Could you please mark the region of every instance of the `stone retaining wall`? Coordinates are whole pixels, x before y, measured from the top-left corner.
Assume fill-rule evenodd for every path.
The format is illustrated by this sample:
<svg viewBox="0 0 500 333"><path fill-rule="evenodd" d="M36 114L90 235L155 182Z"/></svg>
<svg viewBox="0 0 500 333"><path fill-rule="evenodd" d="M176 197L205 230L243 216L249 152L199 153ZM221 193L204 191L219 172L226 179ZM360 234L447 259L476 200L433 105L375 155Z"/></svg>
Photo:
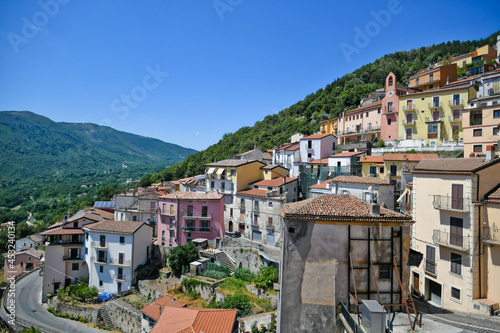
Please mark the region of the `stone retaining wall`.
<svg viewBox="0 0 500 333"><path fill-rule="evenodd" d="M134 333L141 332L141 325L142 313L138 310L129 304L119 299L118 300L110 301L106 303L107 312L115 328L120 330L125 333Z"/></svg>
<svg viewBox="0 0 500 333"><path fill-rule="evenodd" d="M56 297L48 299L48 305L54 308L57 313L66 314L72 317L79 318L79 317L87 319L90 322L96 324L97 320L99 307L90 307L83 305L59 302Z"/></svg>

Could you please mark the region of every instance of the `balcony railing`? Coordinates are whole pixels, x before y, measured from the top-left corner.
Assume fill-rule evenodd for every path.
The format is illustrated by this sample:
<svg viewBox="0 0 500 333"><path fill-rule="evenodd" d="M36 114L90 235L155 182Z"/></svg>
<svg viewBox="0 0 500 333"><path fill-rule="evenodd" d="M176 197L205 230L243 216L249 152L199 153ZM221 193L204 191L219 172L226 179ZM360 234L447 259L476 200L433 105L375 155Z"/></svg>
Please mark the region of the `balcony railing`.
<svg viewBox="0 0 500 333"><path fill-rule="evenodd" d="M357 129L349 129L345 131L339 130L338 132L338 136L344 136L360 134L364 134L369 133L376 132L380 131L380 127L376 127L372 126L372 127L361 128Z"/></svg>
<svg viewBox="0 0 500 333"><path fill-rule="evenodd" d="M425 271L428 273L435 275L436 273L436 264L435 260L427 260L426 258L425 263Z"/></svg>
<svg viewBox="0 0 500 333"><path fill-rule="evenodd" d="M125 281L126 279L126 275L124 274L120 275L114 274L113 277L114 280Z"/></svg>
<svg viewBox="0 0 500 333"><path fill-rule="evenodd" d="M176 225L174 224L169 224L168 226L168 230L174 230Z"/></svg>
<svg viewBox="0 0 500 333"><path fill-rule="evenodd" d="M415 107L413 103L412 105L403 105L403 111L406 112L411 112L415 111Z"/></svg>
<svg viewBox="0 0 500 333"><path fill-rule="evenodd" d="M63 260L70 261L76 261L83 260L83 256L81 255L64 255L63 258Z"/></svg>
<svg viewBox="0 0 500 333"><path fill-rule="evenodd" d="M257 205L256 207L254 204L253 209L254 211L258 212L259 210L259 206Z"/></svg>
<svg viewBox="0 0 500 333"><path fill-rule="evenodd" d="M130 260L124 260L120 261L119 259L111 259L110 263L111 265L120 266L130 266L131 262Z"/></svg>
<svg viewBox="0 0 500 333"><path fill-rule="evenodd" d="M476 126L481 125L483 124L482 119L483 118L470 118L470 126Z"/></svg>
<svg viewBox="0 0 500 333"><path fill-rule="evenodd" d="M384 106L384 113L387 114L391 114L395 112L394 106L392 107Z"/></svg>
<svg viewBox="0 0 500 333"><path fill-rule="evenodd" d="M438 78L429 77L425 78L421 77L423 78L419 78L419 80L416 80L412 82L407 86L410 87L416 87L422 85L428 84L437 81L441 80ZM410 80L412 79L411 77Z"/></svg>
<svg viewBox="0 0 500 333"><path fill-rule="evenodd" d="M411 126L415 125L415 123L414 119L413 119L409 121L405 119L402 122L403 125L406 126Z"/></svg>
<svg viewBox="0 0 500 333"><path fill-rule="evenodd" d="M183 215L183 218L188 219L197 219L208 220L212 219L212 214L210 213L211 214L201 215L192 214L190 215Z"/></svg>
<svg viewBox="0 0 500 333"><path fill-rule="evenodd" d="M453 101L449 101L449 106L452 107L463 107L463 104L461 100L451 100Z"/></svg>
<svg viewBox="0 0 500 333"><path fill-rule="evenodd" d="M433 122L440 122L442 121L442 117L440 116L438 117L425 117L425 121L426 123Z"/></svg>
<svg viewBox="0 0 500 333"><path fill-rule="evenodd" d="M197 228L191 227L185 227L183 230L183 232L189 232L206 233L210 233L212 231L212 227L201 227Z"/></svg>
<svg viewBox="0 0 500 333"><path fill-rule="evenodd" d="M252 223L252 229L254 230L258 230L259 229L259 225L254 223L253 225Z"/></svg>
<svg viewBox="0 0 500 333"><path fill-rule="evenodd" d="M107 242L102 242L98 241L100 242L92 242L91 245L93 248L107 248L108 246Z"/></svg>
<svg viewBox="0 0 500 333"><path fill-rule="evenodd" d="M83 237L80 238L76 240L70 239L56 239L52 241L49 241L49 245L82 245L84 244L84 240Z"/></svg>
<svg viewBox="0 0 500 333"><path fill-rule="evenodd" d="M91 257L91 262L96 263L102 263L106 264L107 262L107 258L105 257Z"/></svg>
<svg viewBox="0 0 500 333"><path fill-rule="evenodd" d="M457 212L469 212L469 198L454 198L450 196L442 195L434 195L433 205L435 209L445 210Z"/></svg>
<svg viewBox="0 0 500 333"><path fill-rule="evenodd" d="M500 228L494 227L484 227L483 232L483 240L486 244L491 245L496 245L500 246Z"/></svg>
<svg viewBox="0 0 500 333"><path fill-rule="evenodd" d="M441 101L435 101L428 103L428 108L431 109L438 109L442 108L442 104Z"/></svg>
<svg viewBox="0 0 500 333"><path fill-rule="evenodd" d="M434 229L433 232L433 242L438 245L442 246L459 251L464 252L469 250L469 236L464 236L452 235L448 232Z"/></svg>
<svg viewBox="0 0 500 333"><path fill-rule="evenodd" d="M274 225L269 223L266 224L266 229L270 230L274 230Z"/></svg>
<svg viewBox="0 0 500 333"><path fill-rule="evenodd" d="M450 123L455 122L460 122L460 123L462 122L462 118L461 116L457 117L454 117L450 116L449 115L448 120Z"/></svg>

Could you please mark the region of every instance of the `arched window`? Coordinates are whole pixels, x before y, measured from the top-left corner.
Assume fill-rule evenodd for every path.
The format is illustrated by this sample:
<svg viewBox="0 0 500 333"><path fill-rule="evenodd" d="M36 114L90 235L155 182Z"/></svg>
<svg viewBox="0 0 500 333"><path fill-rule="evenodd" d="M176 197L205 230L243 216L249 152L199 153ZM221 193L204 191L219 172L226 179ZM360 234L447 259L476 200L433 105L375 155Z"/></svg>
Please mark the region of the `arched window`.
<svg viewBox="0 0 500 333"><path fill-rule="evenodd" d="M389 86L392 86L393 84L393 77L391 77L393 76L389 77Z"/></svg>

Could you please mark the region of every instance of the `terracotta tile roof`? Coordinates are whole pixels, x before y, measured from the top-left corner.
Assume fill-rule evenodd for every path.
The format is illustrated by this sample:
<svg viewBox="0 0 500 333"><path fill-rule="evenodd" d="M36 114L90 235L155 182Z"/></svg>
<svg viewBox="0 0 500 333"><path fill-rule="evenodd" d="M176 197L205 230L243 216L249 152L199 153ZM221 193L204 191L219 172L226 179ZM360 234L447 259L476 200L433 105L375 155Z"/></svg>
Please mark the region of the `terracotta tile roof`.
<svg viewBox="0 0 500 333"><path fill-rule="evenodd" d="M382 104L382 100L374 102L373 103L362 106L352 110L346 112L345 115L351 115L360 112L364 112L368 109L377 108L381 106Z"/></svg>
<svg viewBox="0 0 500 333"><path fill-rule="evenodd" d="M299 145L293 145L295 146L291 146L287 148L285 148L285 151L294 151L300 149Z"/></svg>
<svg viewBox="0 0 500 333"><path fill-rule="evenodd" d="M183 333L187 332L202 333L231 333L236 317L237 310L233 309L229 310L217 309L180 308L176 308L167 306L162 312L159 320L150 333Z"/></svg>
<svg viewBox="0 0 500 333"><path fill-rule="evenodd" d="M49 229L41 233L40 234L44 236L55 235L67 235L84 234L83 230L79 228L66 228L59 227L55 228Z"/></svg>
<svg viewBox="0 0 500 333"><path fill-rule="evenodd" d="M161 310L164 310L165 306L174 307L185 307L187 304L179 302L172 297L167 295L153 302L141 309L143 313L156 321L160 318Z"/></svg>
<svg viewBox="0 0 500 333"><path fill-rule="evenodd" d="M67 220L68 223L76 221L83 218L95 221L100 221L104 218L100 216L100 215L89 212L83 212L81 213L76 215L76 214L71 217Z"/></svg>
<svg viewBox="0 0 500 333"><path fill-rule="evenodd" d="M219 200L223 198L223 195L215 191L205 193L203 192L178 192L167 194L160 196L160 198L165 199L180 199L201 200Z"/></svg>
<svg viewBox="0 0 500 333"><path fill-rule="evenodd" d="M326 194L294 203L285 204L282 208L282 217L289 220L306 221L314 221L318 220L331 221L364 222L412 222L410 217L385 208L380 207L380 216L375 216L370 214L370 204L356 197L349 195L341 195Z"/></svg>
<svg viewBox="0 0 500 333"><path fill-rule="evenodd" d="M262 159L268 160L272 160L272 155L268 152L264 152L266 153L263 153Z"/></svg>
<svg viewBox="0 0 500 333"><path fill-rule="evenodd" d="M334 179L329 179L325 181L324 181L320 184L315 184L308 187L311 189L330 189L331 187L330 185L330 188L327 188L327 184L331 184L333 180Z"/></svg>
<svg viewBox="0 0 500 333"><path fill-rule="evenodd" d="M384 157L385 156L370 156L366 155L361 157L360 162L365 163L383 163Z"/></svg>
<svg viewBox="0 0 500 333"><path fill-rule="evenodd" d="M326 164L327 166L328 162L328 158L323 158L325 159L313 160L307 163L310 164L321 164L325 165Z"/></svg>
<svg viewBox="0 0 500 333"><path fill-rule="evenodd" d="M255 186L264 186L277 187L283 185L283 177L276 177L276 178L269 180L261 180L256 182L251 185ZM285 184L298 180L298 178L294 177L285 177Z"/></svg>
<svg viewBox="0 0 500 333"><path fill-rule="evenodd" d="M421 154L404 154L390 153L384 155L383 158L384 161L410 161L417 162L423 159L438 159L439 155L435 153Z"/></svg>
<svg viewBox="0 0 500 333"><path fill-rule="evenodd" d="M387 180L378 178L376 177L367 177L347 176L338 176L334 178L333 177L332 182L343 183L361 184L374 185L391 185Z"/></svg>
<svg viewBox="0 0 500 333"><path fill-rule="evenodd" d="M265 198L266 194L269 191L262 189L246 189L248 190L243 190L236 193L236 196L249 196L254 197Z"/></svg>
<svg viewBox="0 0 500 333"><path fill-rule="evenodd" d="M43 251L30 248L28 249L19 251L14 253L14 255L18 256L16 255L26 254L35 258L40 259L43 257L45 252Z"/></svg>
<svg viewBox="0 0 500 333"><path fill-rule="evenodd" d="M264 165L266 164L257 160L248 160L242 159L244 160L238 159L228 159L220 161L216 162L207 164L204 166L211 167L236 167L251 163L260 163Z"/></svg>
<svg viewBox="0 0 500 333"><path fill-rule="evenodd" d="M315 135L310 135L301 139L302 140L319 139L320 139L330 136L334 136L331 134L313 134Z"/></svg>
<svg viewBox="0 0 500 333"><path fill-rule="evenodd" d="M144 225L149 226L143 222L131 221L118 221L112 220L110 221L105 221L88 224L82 227L84 230L94 232L96 231L106 233L131 234L133 234L140 228Z"/></svg>
<svg viewBox="0 0 500 333"><path fill-rule="evenodd" d="M275 164L269 164L260 168L263 170L271 170L279 167L284 169L288 170L288 169L281 165Z"/></svg>
<svg viewBox="0 0 500 333"><path fill-rule="evenodd" d="M480 158L454 158L426 159L422 160L417 164L413 170L413 173L462 173L466 174L477 171L485 167L496 164L500 161L498 158L491 161L485 161L484 157Z"/></svg>
<svg viewBox="0 0 500 333"><path fill-rule="evenodd" d="M93 213L97 215L98 215L104 219L109 220L113 220L114 218L114 213L109 212L101 209L96 208L92 208Z"/></svg>
<svg viewBox="0 0 500 333"><path fill-rule="evenodd" d="M26 236L30 239L35 242L39 242L43 241L43 239L40 234L34 234L32 235Z"/></svg>
<svg viewBox="0 0 500 333"><path fill-rule="evenodd" d="M329 158L345 157L349 157L359 155L365 154L366 152L359 151L357 152L344 152L329 156L331 157Z"/></svg>

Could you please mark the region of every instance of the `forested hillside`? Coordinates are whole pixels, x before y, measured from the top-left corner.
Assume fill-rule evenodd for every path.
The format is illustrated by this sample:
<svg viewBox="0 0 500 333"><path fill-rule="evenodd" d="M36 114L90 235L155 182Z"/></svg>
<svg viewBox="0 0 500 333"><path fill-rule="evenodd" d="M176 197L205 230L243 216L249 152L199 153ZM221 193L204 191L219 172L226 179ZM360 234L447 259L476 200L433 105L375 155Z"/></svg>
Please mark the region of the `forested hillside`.
<svg viewBox="0 0 500 333"><path fill-rule="evenodd" d="M182 162L159 173L146 176L152 180L166 180L177 179L203 173L205 164L212 162L214 159L221 160L256 147L265 150L284 142L288 141L292 133L299 132L306 134L311 134L319 130L319 122L335 117L344 109L350 110L358 107L359 101L361 97L384 85L386 77L391 71L398 77L398 84L407 86L409 76L426 67L430 64L462 54L474 51L478 47L487 44L494 45L499 31L484 39L463 42L454 41L386 55L340 78L323 88L309 95L304 99L276 114L267 116L261 121L256 122L253 126L243 127L234 133L226 133L219 142L209 147L205 150L192 155Z"/></svg>

